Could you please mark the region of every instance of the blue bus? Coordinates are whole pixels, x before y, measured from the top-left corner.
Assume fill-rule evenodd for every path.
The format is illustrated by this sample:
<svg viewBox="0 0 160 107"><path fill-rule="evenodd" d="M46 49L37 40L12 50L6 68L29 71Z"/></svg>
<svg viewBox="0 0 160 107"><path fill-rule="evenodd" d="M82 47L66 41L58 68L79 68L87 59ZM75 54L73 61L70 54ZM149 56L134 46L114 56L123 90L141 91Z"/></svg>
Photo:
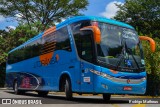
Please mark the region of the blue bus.
<svg viewBox="0 0 160 107"><path fill-rule="evenodd" d="M138 36L134 28L127 24L117 21L105 18L100 17L88 16L79 16L70 18L63 22L55 26L50 28L27 41L9 52L8 57L6 69L6 87L14 90L15 94L21 94L27 91L34 91L38 92L38 95L43 96L47 95L51 91L65 92L66 96L66 99L72 99L72 93L84 94L86 93L95 94L102 94L104 100L109 100L112 94L144 94L146 90L146 77L145 64L144 59L143 52L140 40L145 40L150 41L151 51L155 52L155 44L154 40L148 37L144 36Z"/></svg>

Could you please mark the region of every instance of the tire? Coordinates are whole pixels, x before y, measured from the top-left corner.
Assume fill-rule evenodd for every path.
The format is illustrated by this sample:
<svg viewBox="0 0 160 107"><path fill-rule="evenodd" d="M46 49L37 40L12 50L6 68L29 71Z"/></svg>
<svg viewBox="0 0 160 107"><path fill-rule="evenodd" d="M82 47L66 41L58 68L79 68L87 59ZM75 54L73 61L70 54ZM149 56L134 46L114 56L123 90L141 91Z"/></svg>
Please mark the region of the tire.
<svg viewBox="0 0 160 107"><path fill-rule="evenodd" d="M105 101L109 101L111 97L111 94L104 93L103 96L103 100Z"/></svg>
<svg viewBox="0 0 160 107"><path fill-rule="evenodd" d="M67 100L71 100L72 98L72 94L71 83L69 79L67 77L66 79L65 86L65 90L66 98Z"/></svg>
<svg viewBox="0 0 160 107"><path fill-rule="evenodd" d="M17 96L19 93L18 89L18 85L17 81L15 81L13 87L14 92Z"/></svg>
<svg viewBox="0 0 160 107"><path fill-rule="evenodd" d="M38 91L38 96L44 97L47 96L49 92L47 91Z"/></svg>
<svg viewBox="0 0 160 107"><path fill-rule="evenodd" d="M25 90L19 90L18 87L18 82L16 80L14 83L14 88L13 86L14 92L16 95L25 94Z"/></svg>

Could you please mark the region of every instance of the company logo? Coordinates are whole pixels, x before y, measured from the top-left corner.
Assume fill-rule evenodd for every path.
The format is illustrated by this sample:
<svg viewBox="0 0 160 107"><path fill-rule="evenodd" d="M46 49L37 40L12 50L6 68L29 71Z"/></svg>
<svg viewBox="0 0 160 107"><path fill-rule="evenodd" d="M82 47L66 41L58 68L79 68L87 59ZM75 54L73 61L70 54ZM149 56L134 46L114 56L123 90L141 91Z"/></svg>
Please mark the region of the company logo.
<svg viewBox="0 0 160 107"><path fill-rule="evenodd" d="M47 59L48 58L44 59L39 60L41 61L36 61L34 64L33 68L34 68L50 65L48 64L53 64L58 63L58 61L60 58L58 54L54 55L50 60L49 58Z"/></svg>
<svg viewBox="0 0 160 107"><path fill-rule="evenodd" d="M39 104L37 105L42 104L42 100L40 99L31 98L33 99L18 98L12 98L10 99L2 99L2 102L0 104L6 104L4 105L10 104L14 104L18 105L19 104L21 105L24 104L22 105L27 104Z"/></svg>
<svg viewBox="0 0 160 107"><path fill-rule="evenodd" d="M44 41L43 47L41 53L40 58L39 56L40 60L42 66L46 66L50 63L52 63L50 62L54 60L53 59L52 57L54 56L54 51L56 47L56 42L55 38L56 38L54 34L54 33L56 29L56 27L53 27L45 31L42 37L42 41ZM57 53L55 56L55 60L54 61L58 61L59 60L59 56Z"/></svg>
<svg viewBox="0 0 160 107"><path fill-rule="evenodd" d="M129 84L130 83L130 79L127 79L127 83Z"/></svg>
<svg viewBox="0 0 160 107"><path fill-rule="evenodd" d="M11 99L2 99L2 104L11 104Z"/></svg>

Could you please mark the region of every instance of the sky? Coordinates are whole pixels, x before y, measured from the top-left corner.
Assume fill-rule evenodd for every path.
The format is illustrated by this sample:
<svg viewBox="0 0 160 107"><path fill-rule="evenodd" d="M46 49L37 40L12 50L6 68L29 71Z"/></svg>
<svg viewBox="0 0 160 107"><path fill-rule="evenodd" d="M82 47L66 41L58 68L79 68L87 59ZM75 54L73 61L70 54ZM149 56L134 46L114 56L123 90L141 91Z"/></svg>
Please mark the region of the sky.
<svg viewBox="0 0 160 107"><path fill-rule="evenodd" d="M87 0L89 1L89 5L87 6L87 10L80 12L84 14L84 15L95 16L100 16L108 18L112 18L114 15L115 17L116 11L118 11L118 9L115 4L115 3L119 4L123 4L124 2L124 0ZM0 15L0 29L5 29L6 27L15 28L18 24L18 22L14 20L10 20Z"/></svg>

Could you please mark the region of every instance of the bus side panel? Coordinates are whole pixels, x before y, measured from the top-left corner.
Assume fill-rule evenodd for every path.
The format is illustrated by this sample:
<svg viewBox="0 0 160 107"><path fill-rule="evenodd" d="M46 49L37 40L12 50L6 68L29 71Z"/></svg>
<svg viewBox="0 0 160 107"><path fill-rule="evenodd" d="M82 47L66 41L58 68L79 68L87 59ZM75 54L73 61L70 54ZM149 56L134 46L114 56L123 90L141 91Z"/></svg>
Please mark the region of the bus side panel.
<svg viewBox="0 0 160 107"><path fill-rule="evenodd" d="M62 73L62 72L66 71L71 75L70 79L72 80L73 84L73 90L75 86L73 81L76 81L74 80L75 70L75 64L76 60L72 54L72 52L68 52L63 50L58 50L60 51L55 51L53 56L50 62L47 66L42 65L39 60L39 57L31 58L24 61L19 62L11 65L7 65L7 68L6 73L7 71L6 80L7 87L13 87L13 81L16 79L18 81L19 89L30 90L50 90L59 91L59 79ZM59 55L59 60L57 61L55 61L56 54L57 55Z"/></svg>
<svg viewBox="0 0 160 107"><path fill-rule="evenodd" d="M40 84L45 84L44 81L42 81L40 77L34 74L23 72L10 72L12 73L7 73L6 76L6 81L7 87L13 89L14 82L17 81L18 83L19 89L36 90Z"/></svg>

